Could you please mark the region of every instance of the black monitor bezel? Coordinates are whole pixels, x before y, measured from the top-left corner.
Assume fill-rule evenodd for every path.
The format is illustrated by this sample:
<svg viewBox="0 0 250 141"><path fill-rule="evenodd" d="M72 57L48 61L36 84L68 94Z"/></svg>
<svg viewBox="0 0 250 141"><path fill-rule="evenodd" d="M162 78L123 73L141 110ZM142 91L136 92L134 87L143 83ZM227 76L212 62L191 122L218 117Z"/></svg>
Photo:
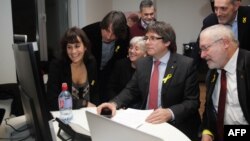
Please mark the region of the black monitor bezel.
<svg viewBox="0 0 250 141"><path fill-rule="evenodd" d="M42 76L40 71L39 70L39 66L36 59L35 53L33 49L33 43L30 42L28 43L13 44L13 48L16 66L19 87L22 101L23 105L24 111L29 129L32 137L39 141L44 141L44 140L48 141L52 140L52 137L50 129L49 122L52 118L52 117L46 105L47 105L44 84L42 80ZM33 73L28 73L26 72L31 72ZM24 76L26 75L27 77Z"/></svg>

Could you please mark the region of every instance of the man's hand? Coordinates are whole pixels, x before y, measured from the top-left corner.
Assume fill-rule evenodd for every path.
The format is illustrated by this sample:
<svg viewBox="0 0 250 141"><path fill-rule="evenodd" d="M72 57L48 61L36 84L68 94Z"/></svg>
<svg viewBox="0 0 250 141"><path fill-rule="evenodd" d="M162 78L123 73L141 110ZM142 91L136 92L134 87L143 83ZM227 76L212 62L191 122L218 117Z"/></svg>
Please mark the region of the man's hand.
<svg viewBox="0 0 250 141"><path fill-rule="evenodd" d="M213 141L213 137L209 135L203 134L202 136L202 140L200 141Z"/></svg>
<svg viewBox="0 0 250 141"><path fill-rule="evenodd" d="M97 107L97 113L100 114L101 114L102 109L107 108L111 110L112 112L112 118L116 113L116 104L112 102L110 103L103 103Z"/></svg>
<svg viewBox="0 0 250 141"><path fill-rule="evenodd" d="M153 124L157 124L170 121L172 118L171 111L170 113L169 109L157 108L159 109L157 109L154 111L147 117L146 122L153 123Z"/></svg>

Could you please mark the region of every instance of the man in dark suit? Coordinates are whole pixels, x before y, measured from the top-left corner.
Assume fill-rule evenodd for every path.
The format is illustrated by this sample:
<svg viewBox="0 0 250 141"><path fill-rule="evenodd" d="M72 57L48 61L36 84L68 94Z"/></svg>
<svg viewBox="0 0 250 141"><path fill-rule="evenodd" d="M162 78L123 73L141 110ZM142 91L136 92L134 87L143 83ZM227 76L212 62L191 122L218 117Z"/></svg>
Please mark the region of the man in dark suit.
<svg viewBox="0 0 250 141"><path fill-rule="evenodd" d="M90 41L91 45L91 51L95 57L97 62L98 74L98 80L100 88L99 90L100 94L100 98L101 102L109 101L108 97L110 97L106 92L106 86L108 78L109 78L113 68L115 61L126 57L129 44L129 28L127 25L127 23L125 15L120 11L111 11L105 16L101 22L98 22L94 23L82 28L82 29L87 35Z"/></svg>
<svg viewBox="0 0 250 141"><path fill-rule="evenodd" d="M248 50L250 50L250 43L249 39L250 35L250 20L249 22L250 16L250 7L248 6L240 6L241 2L240 0L214 0L214 13L212 13L206 17L203 21L203 26L201 30L205 29L207 27L217 24L231 25L232 29L233 29L234 33L240 44L239 47ZM199 38L197 41L197 45L194 49L194 53L192 54L196 64L198 65L205 65L205 62L201 62L202 60L199 53L200 52L199 47ZM207 70L207 66L204 66L206 70ZM204 67L203 66L199 66L202 67Z"/></svg>
<svg viewBox="0 0 250 141"><path fill-rule="evenodd" d="M153 113L147 117L146 121L154 124L159 123L168 122L180 130L193 140L195 140L198 136L198 127L200 123L200 117L198 112L199 104L199 87L195 68L192 59L175 53L176 47L176 39L174 30L170 25L163 22L156 22L148 26L145 37L148 56L138 60L135 72L132 78L124 89L119 93L120 94L108 103L101 104L97 109L98 114L105 107L111 109L114 116L115 112L115 108L125 107L135 100L142 102L141 109L150 109L153 98L152 96L156 93L157 96L156 101L157 104ZM154 63L159 61L160 62L158 70L159 72L158 86L156 88L159 92L153 92L153 77L156 65Z"/></svg>
<svg viewBox="0 0 250 141"><path fill-rule="evenodd" d="M247 73L250 72L250 52L243 49L238 48L239 44L232 31L231 27L219 24L212 26L207 28L202 31L200 35L200 43L201 57L207 61L208 66L210 70L208 71L206 83L207 89L205 109L203 116L202 132L202 141L223 140L219 135L223 135L223 130L219 131L219 123L234 125L249 125L250 121L250 75ZM218 109L220 111L221 96L225 92L226 97L223 104L224 110L218 113ZM225 75L226 83L224 80L226 88L224 92L222 92L223 87L223 83L221 83L223 71L227 73ZM219 118L219 113L223 113L222 122L218 122Z"/></svg>
<svg viewBox="0 0 250 141"><path fill-rule="evenodd" d="M214 5L215 13L210 14L209 16L204 19L203 24L202 30L208 27L216 24L220 24L231 25L234 33L238 40L240 44L240 48L247 49L245 50L250 50L250 43L249 39L250 35L250 22L247 20L250 19L250 7L248 6L240 6L240 1L238 0L214 0Z"/></svg>

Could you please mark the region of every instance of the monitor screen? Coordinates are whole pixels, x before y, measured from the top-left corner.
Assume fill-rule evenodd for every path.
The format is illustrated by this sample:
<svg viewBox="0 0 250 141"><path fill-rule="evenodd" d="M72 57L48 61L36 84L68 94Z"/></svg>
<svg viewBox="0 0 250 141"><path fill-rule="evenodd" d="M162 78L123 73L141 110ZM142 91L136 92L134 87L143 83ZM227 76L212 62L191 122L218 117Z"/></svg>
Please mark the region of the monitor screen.
<svg viewBox="0 0 250 141"><path fill-rule="evenodd" d="M33 138L37 141L48 141L52 140L52 137L49 125L49 120L53 118L52 117L45 103L46 103L45 90L43 80L42 82L42 77L38 66L33 48L33 43L23 43L19 44L14 44L13 47L14 54L17 74L19 87L25 116L26 116L26 121L31 134L32 139Z"/></svg>

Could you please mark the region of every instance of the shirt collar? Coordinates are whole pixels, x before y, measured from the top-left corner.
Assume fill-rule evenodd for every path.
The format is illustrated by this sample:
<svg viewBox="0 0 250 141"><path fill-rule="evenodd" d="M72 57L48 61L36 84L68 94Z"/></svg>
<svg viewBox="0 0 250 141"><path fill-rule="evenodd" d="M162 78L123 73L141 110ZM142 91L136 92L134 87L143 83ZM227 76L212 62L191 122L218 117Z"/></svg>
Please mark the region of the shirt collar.
<svg viewBox="0 0 250 141"><path fill-rule="evenodd" d="M115 40L110 42L109 43L105 42L102 41L103 44L107 46L114 46L115 42Z"/></svg>
<svg viewBox="0 0 250 141"><path fill-rule="evenodd" d="M141 19L141 26L145 29L146 29L148 25Z"/></svg>
<svg viewBox="0 0 250 141"><path fill-rule="evenodd" d="M237 24L238 16L238 12L237 10L236 16L234 20L234 22L236 22Z"/></svg>
<svg viewBox="0 0 250 141"><path fill-rule="evenodd" d="M160 62L166 64L168 63L170 56L170 52L168 51L164 56L159 59ZM156 61L155 57L154 59L153 57L153 61Z"/></svg>
<svg viewBox="0 0 250 141"><path fill-rule="evenodd" d="M232 25L237 24L238 16L238 10L234 19L229 25L234 26Z"/></svg>
<svg viewBox="0 0 250 141"><path fill-rule="evenodd" d="M225 66L224 69L225 70L230 73L235 73L236 72L237 62L238 55L239 51L239 48L238 48L228 62Z"/></svg>

